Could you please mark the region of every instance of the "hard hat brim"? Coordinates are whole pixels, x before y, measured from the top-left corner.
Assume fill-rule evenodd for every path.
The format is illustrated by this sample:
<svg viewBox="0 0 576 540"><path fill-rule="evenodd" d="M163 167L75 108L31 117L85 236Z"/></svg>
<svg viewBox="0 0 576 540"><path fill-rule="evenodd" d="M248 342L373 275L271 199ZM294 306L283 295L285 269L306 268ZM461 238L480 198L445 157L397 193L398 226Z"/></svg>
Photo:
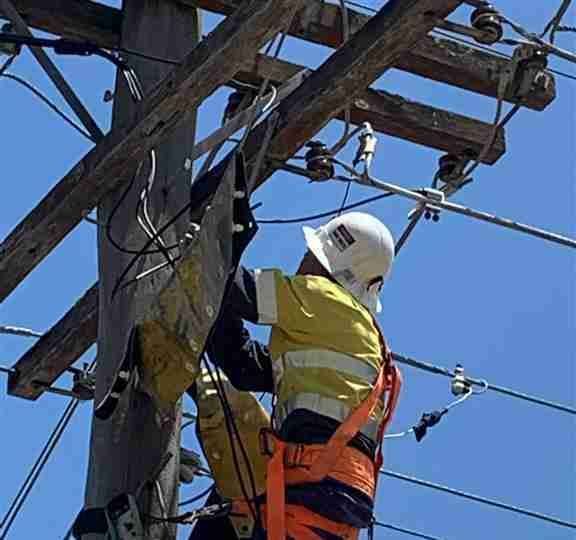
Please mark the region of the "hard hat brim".
<svg viewBox="0 0 576 540"><path fill-rule="evenodd" d="M321 242L317 234L316 230L305 225L302 229L307 247L329 273L332 274L333 270L325 253Z"/></svg>

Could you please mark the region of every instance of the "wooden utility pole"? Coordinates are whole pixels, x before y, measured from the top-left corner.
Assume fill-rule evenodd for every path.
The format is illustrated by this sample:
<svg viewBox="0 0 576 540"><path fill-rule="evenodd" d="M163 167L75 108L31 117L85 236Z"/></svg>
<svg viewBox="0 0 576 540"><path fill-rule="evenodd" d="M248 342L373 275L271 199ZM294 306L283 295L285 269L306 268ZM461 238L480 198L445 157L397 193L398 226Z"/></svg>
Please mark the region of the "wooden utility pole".
<svg viewBox="0 0 576 540"><path fill-rule="evenodd" d="M141 513L155 516L174 515L177 509L180 438L180 404L176 405L170 418L160 422L151 398L135 389L128 389L114 414L108 421L93 419L89 470L86 494L86 507L101 507L120 493L140 494L139 501ZM119 275L132 256L121 253L111 245L104 231L100 228L99 243L100 303L96 400L101 399L109 387L126 348L130 331L139 308L140 297L159 291L168 273L161 271L136 289L132 287L123 290L112 301L111 293ZM121 42L123 47L166 58L181 60L201 38L199 12L194 8L157 0L124 0ZM156 149L158 169L151 199L153 221L166 222L189 196L191 173L184 161L195 143L195 110L187 110L188 120L175 129ZM147 160L135 185L112 220L112 233L117 241L124 245L130 237L130 250L139 247L147 240L136 221L135 212L139 194L147 179L150 168ZM113 129L123 129L134 121L135 105L120 73L117 80L114 104ZM145 92L149 92L173 67L167 64L130 57L130 61L141 81ZM124 187L103 198L98 208L98 218L101 223L106 223ZM157 524L147 527L145 538L166 540L176 538L175 527ZM187 224L184 218L164 235L167 244L173 244L177 237L181 237ZM161 256L154 255L147 258L141 270L163 261ZM85 535L89 540L102 539L101 535ZM131 174L139 163L134 162Z"/></svg>

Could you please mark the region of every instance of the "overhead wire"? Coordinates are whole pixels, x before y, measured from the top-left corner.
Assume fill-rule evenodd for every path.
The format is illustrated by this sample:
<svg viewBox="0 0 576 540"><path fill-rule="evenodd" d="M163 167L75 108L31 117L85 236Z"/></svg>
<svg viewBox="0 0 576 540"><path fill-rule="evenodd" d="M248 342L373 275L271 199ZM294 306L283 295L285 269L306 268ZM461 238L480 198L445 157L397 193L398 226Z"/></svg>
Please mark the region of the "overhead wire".
<svg viewBox="0 0 576 540"><path fill-rule="evenodd" d="M576 239L501 217L461 205L446 201L434 200L424 194L417 191L404 188L398 185L387 182L383 182L372 177L359 175L350 165L333 158L333 162L339 165L356 178L358 183L365 186L370 186L384 191L389 192L454 213L466 216L473 219L489 223L539 238L540 239L574 249L576 248ZM334 179L340 179L338 176Z"/></svg>
<svg viewBox="0 0 576 540"><path fill-rule="evenodd" d="M178 507L183 507L196 502L209 495L211 491L215 488L215 484L213 484L207 488L200 493L192 497L178 503Z"/></svg>
<svg viewBox="0 0 576 540"><path fill-rule="evenodd" d="M472 501L536 519L576 530L576 523L567 521L553 516L512 505L496 500L455 489L444 485L424 480L385 469L381 469L379 474L389 477L452 495Z"/></svg>
<svg viewBox="0 0 576 540"><path fill-rule="evenodd" d="M374 526L384 528L407 535L426 540L442 540L438 537L426 534L413 530L393 525L376 520L374 522Z"/></svg>
<svg viewBox="0 0 576 540"><path fill-rule="evenodd" d="M364 199L340 208L312 215L297 218L275 219L257 219L257 223L269 225L273 224L278 225L295 224L304 223L320 219L337 215L342 212L361 207L379 200L393 196L390 192L384 194L375 196Z"/></svg>
<svg viewBox="0 0 576 540"><path fill-rule="evenodd" d="M487 385L487 390L545 407L575 415L576 415L576 408L555 402L550 401L542 398L518 391L480 379L466 376L466 380L473 386L478 386ZM421 370L434 374L441 375L450 378L454 378L454 371L444 367L421 361L401 355L393 353L393 357L396 362Z"/></svg>
<svg viewBox="0 0 576 540"><path fill-rule="evenodd" d="M11 55L4 61L0 67L0 75L3 75L7 69L9 69L11 65L12 65L16 58L16 55Z"/></svg>
<svg viewBox="0 0 576 540"><path fill-rule="evenodd" d="M81 401L73 397L70 401L37 459L13 500L2 520L0 523L0 529L1 533L0 540L5 540L12 526L28 497L34 488L39 477L66 429Z"/></svg>
<svg viewBox="0 0 576 540"><path fill-rule="evenodd" d="M10 326L0 325L0 334L13 335L22 337L35 338L39 338L43 336L43 333L32 330L25 328Z"/></svg>
<svg viewBox="0 0 576 540"><path fill-rule="evenodd" d="M555 41L555 35L558 30L565 15L572 3L572 0L563 0L558 10L552 18L546 25L543 31L540 35L540 38L544 38L550 32L550 42L553 44Z"/></svg>
<svg viewBox="0 0 576 540"><path fill-rule="evenodd" d="M63 111L41 92L26 80L18 76L11 73L5 73L0 68L0 77L16 82L31 92L63 120L90 142L96 143L96 140L81 126Z"/></svg>
<svg viewBox="0 0 576 540"><path fill-rule="evenodd" d="M511 60L512 58L510 55L499 50L486 46L472 42L456 35L435 29L431 33L441 37L448 38L454 41L459 42L468 46L471 48L494 54L506 59ZM558 69L548 67L546 71L576 82L576 76L569 74Z"/></svg>

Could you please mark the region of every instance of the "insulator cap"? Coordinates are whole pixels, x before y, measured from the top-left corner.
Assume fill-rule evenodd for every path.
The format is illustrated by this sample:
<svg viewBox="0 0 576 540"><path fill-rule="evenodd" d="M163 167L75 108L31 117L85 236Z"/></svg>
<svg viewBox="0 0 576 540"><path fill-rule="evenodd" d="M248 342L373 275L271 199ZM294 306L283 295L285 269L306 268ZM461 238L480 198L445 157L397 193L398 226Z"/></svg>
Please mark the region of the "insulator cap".
<svg viewBox="0 0 576 540"><path fill-rule="evenodd" d="M503 37L504 31L502 23L500 19L498 11L491 5L488 5L475 9L471 16L471 26L483 34L480 36L475 36L475 40L482 44L491 45L497 43Z"/></svg>

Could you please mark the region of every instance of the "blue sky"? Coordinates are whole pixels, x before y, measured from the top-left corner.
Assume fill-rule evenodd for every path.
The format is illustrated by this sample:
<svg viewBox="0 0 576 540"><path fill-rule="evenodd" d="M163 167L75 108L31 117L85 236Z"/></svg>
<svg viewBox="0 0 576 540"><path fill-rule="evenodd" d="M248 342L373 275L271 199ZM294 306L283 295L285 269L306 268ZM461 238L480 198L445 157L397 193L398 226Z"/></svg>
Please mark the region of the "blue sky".
<svg viewBox="0 0 576 540"><path fill-rule="evenodd" d="M395 351L451 368L462 362L470 375L560 402L574 404L575 259L572 250L462 217L445 214L438 224L422 223L398 259L383 295L382 327ZM386 466L393 470L574 521L575 423L571 416L487 392L456 409L418 445L412 438L389 442L386 449ZM508 127L508 151L495 167L480 167L473 183L454 198L456 202L575 236L574 145L574 82L557 77L558 99L544 113L522 110ZM91 146L12 80L0 79L1 148L4 195L0 200L0 238L4 238ZM574 531L462 500L385 477L380 484L377 508L379 519L447 540L521 537L536 540L570 540ZM97 255L94 225L81 223L0 307L0 323L47 330L95 280ZM82 405L13 528L9 538L61 538L83 501L92 404ZM65 406L65 398L45 394L38 402L22 401L0 393L0 424L3 430L0 512L4 512ZM277 173L252 199L264 203L257 213L260 218L303 216L339 206L343 184L307 184L302 178ZM406 97L489 121L493 117L494 100L392 70L373 85ZM381 135L373 171L377 177L408 186L427 186L435 170L438 152ZM103 128L108 129L112 108L102 100L105 90L113 88L113 71L105 62L94 58L57 58L57 63ZM245 257L245 264L294 271L304 250L299 226L263 226ZM450 399L448 380L405 367L405 386L393 430L407 429L424 412L446 404ZM560 2L498 2L498 7L533 31L540 30ZM390 226L395 236L401 232L412 203L392 197L367 208ZM326 58L330 50L289 38L282 57L315 67ZM62 101L27 51L11 67L61 105ZM215 129L228 91L220 90L201 109L199 133L202 137ZM0 365L12 365L32 343L22 338L0 335ZM338 139L343 125L333 122L319 136L328 143ZM397 533L378 529L375 538L409 538ZM574 38L559 34L558 44L574 50ZM352 201L374 192L354 186ZM183 435L187 446L196 446L192 429ZM554 66L575 74L572 65L552 60ZM200 484L183 489L183 497L195 492ZM353 143L343 155L349 161L355 150ZM207 29L217 22L217 17L207 16ZM457 15L463 21L470 11L462 8ZM574 25L574 9L565 22ZM90 361L96 353L92 349L83 360ZM378 8L383 2L366 2ZM58 383L68 385L67 375Z"/></svg>

